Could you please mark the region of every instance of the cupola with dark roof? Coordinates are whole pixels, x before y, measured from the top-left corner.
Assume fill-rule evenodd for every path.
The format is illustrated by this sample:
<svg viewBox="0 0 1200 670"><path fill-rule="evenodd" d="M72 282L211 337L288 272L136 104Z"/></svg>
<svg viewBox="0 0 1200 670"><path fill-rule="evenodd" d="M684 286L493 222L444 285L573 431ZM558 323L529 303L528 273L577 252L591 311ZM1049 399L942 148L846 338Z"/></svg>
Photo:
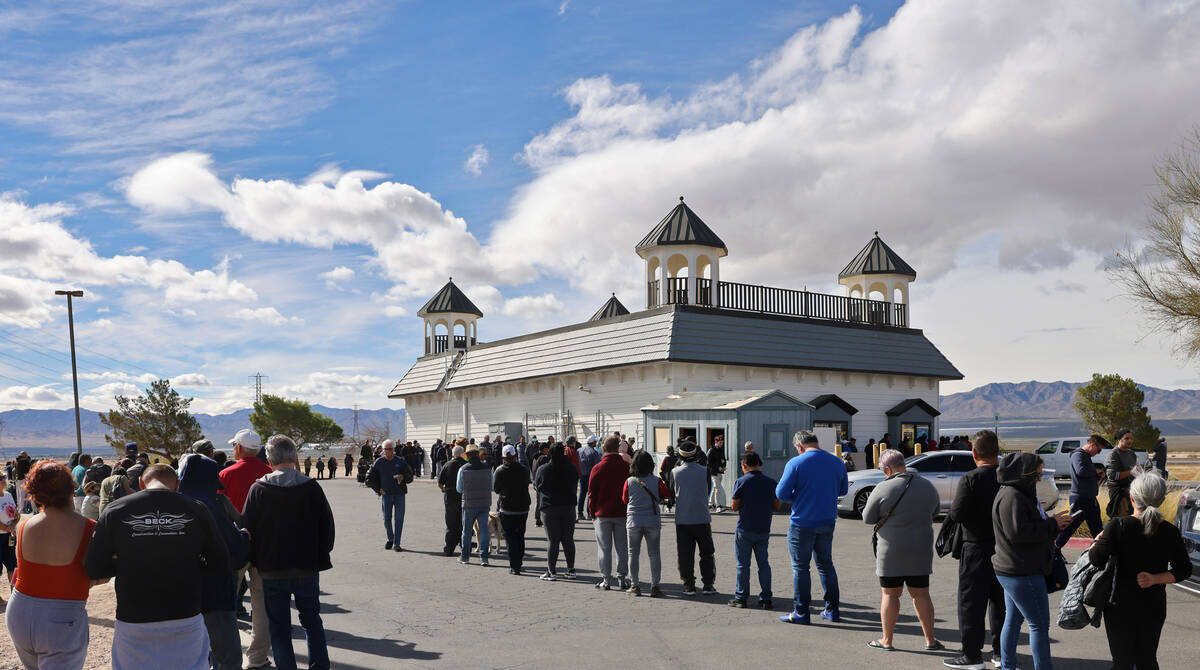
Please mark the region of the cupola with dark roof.
<svg viewBox="0 0 1200 670"><path fill-rule="evenodd" d="M448 349L465 349L477 343L477 319L483 316L481 311L453 282L452 277L416 314L425 321L425 350L427 354L439 353ZM461 334L457 331L461 325Z"/></svg>
<svg viewBox="0 0 1200 670"><path fill-rule="evenodd" d="M909 304L909 284L917 279L915 270L881 239L877 231L874 236L842 270L839 274L839 284L846 286L849 296L855 298L868 298L874 293L882 294L884 302L905 305Z"/></svg>
<svg viewBox="0 0 1200 670"><path fill-rule="evenodd" d="M628 315L631 312L616 298L615 293L605 303L589 320L589 322L600 321L620 316Z"/></svg>
<svg viewBox="0 0 1200 670"><path fill-rule="evenodd" d="M680 195L679 202L635 247L636 252L646 261L647 308L668 304L696 304L710 306L714 304L714 295L719 278L719 259L729 254L726 245L708 225L684 201Z"/></svg>

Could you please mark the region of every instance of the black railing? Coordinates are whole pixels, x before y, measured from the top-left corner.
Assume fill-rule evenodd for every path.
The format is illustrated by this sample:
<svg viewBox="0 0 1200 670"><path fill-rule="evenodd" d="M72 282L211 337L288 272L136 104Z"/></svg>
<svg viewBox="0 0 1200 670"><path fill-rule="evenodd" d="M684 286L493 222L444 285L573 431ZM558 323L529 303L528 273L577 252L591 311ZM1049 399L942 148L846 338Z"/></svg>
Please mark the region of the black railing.
<svg viewBox="0 0 1200 670"><path fill-rule="evenodd" d="M907 327L907 304L892 304L882 301L731 282L717 282L716 301L713 300L712 279L696 278L698 304L730 310L800 317L881 326ZM687 304L687 278L667 278L666 304ZM658 306L658 281L649 282L648 306Z"/></svg>
<svg viewBox="0 0 1200 670"><path fill-rule="evenodd" d="M426 354L446 352L450 347L450 337L447 335L436 335L431 338L426 338ZM467 348L468 344L472 346L476 345L476 338L457 335L453 337L453 344L455 349L463 349Z"/></svg>

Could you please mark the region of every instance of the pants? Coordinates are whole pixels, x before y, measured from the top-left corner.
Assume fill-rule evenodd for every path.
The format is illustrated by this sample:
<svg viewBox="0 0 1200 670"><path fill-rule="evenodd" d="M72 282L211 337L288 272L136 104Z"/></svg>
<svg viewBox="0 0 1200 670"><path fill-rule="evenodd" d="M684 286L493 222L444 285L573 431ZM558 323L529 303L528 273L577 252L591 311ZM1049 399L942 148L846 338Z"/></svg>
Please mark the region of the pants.
<svg viewBox="0 0 1200 670"><path fill-rule="evenodd" d="M963 542L959 566L958 615L963 653L973 660L981 657L986 632L985 615L990 623L993 654L998 658L1000 654L1001 634L1005 613L1004 592L996 578L991 562L992 546L973 542Z"/></svg>
<svg viewBox="0 0 1200 670"><path fill-rule="evenodd" d="M465 561L469 559L471 551L471 539L474 533L474 524L478 522L479 530L479 537L478 541L481 560L487 561L489 554L489 545L490 537L488 527L488 518L489 508L463 508L462 519L461 549L460 558Z"/></svg>
<svg viewBox="0 0 1200 670"><path fill-rule="evenodd" d="M270 643L268 621L263 591L263 583L257 568L248 566L239 571L238 580L244 575L249 586L251 605L251 618L252 640L246 652L247 665L256 666L267 663L270 652Z"/></svg>
<svg viewBox="0 0 1200 670"><path fill-rule="evenodd" d="M547 553L547 561L548 571L552 573L556 571L557 562L560 546L565 556L568 571L574 570L575 553L574 533L576 519L572 508L564 505L547 507L542 509L541 516L548 542Z"/></svg>
<svg viewBox="0 0 1200 670"><path fill-rule="evenodd" d="M7 606L6 619L7 630L21 662L27 668L40 668L48 670L76 670L85 664L89 637L88 617L85 607L86 601L53 600L27 596L14 590Z"/></svg>
<svg viewBox="0 0 1200 670"><path fill-rule="evenodd" d="M444 543L444 552L453 552L461 541L462 533L462 508L459 500L450 500L447 495L445 502L445 517L446 531Z"/></svg>
<svg viewBox="0 0 1200 670"><path fill-rule="evenodd" d="M1114 670L1158 670L1159 666L1156 657L1163 624L1165 620L1165 598L1160 606L1130 607L1128 603L1119 602L1116 606L1105 609L1103 618Z"/></svg>
<svg viewBox="0 0 1200 670"><path fill-rule="evenodd" d="M317 470L317 479L320 480L324 479L324 468L322 467L318 467Z"/></svg>
<svg viewBox="0 0 1200 670"><path fill-rule="evenodd" d="M1082 499L1075 495L1069 495L1070 511L1084 510L1083 514L1072 517L1070 523L1058 534L1055 543L1060 549L1066 544L1080 525L1086 521L1091 538L1095 538L1102 529L1101 513L1098 501L1094 498Z"/></svg>
<svg viewBox="0 0 1200 670"><path fill-rule="evenodd" d="M180 670L208 670L210 643L202 615L198 614L188 618L144 623L129 623L118 620L114 622L111 665L112 670L141 670L145 668L162 667L163 661L169 659L171 667Z"/></svg>
<svg viewBox="0 0 1200 670"><path fill-rule="evenodd" d="M628 573L628 555L627 536L625 531L626 517L598 517L593 520L597 544L597 557L599 570L604 581L611 582L613 575L612 559L615 551L617 558L617 576L623 580Z"/></svg>
<svg viewBox="0 0 1200 670"><path fill-rule="evenodd" d="M789 526L788 540L793 572L794 602L794 613L804 617L808 617L811 600L811 584L810 561L815 558L818 573L824 593L825 609L835 612L839 611L840 599L840 592L837 574L832 559L832 544L835 525L831 524L826 526L811 527Z"/></svg>
<svg viewBox="0 0 1200 670"><path fill-rule="evenodd" d="M584 518L587 500L589 481L588 477L581 476L579 480L579 492L577 504L577 518Z"/></svg>
<svg viewBox="0 0 1200 670"><path fill-rule="evenodd" d="M711 530L711 524L676 524L676 536L678 560L678 567L681 579L685 586L695 586L695 555L697 547L699 548L699 561L702 582L704 586L712 586L715 582L715 550Z"/></svg>
<svg viewBox="0 0 1200 670"><path fill-rule="evenodd" d="M202 613L204 624L207 631L210 645L209 659L213 670L242 670L242 652L235 614L233 610L221 610Z"/></svg>
<svg viewBox="0 0 1200 670"><path fill-rule="evenodd" d="M724 507L726 503L726 497L722 482L723 478L723 474L710 474L711 483L709 501L709 506Z"/></svg>
<svg viewBox="0 0 1200 670"><path fill-rule="evenodd" d="M312 475L310 475L312 466L309 464L305 464L304 467L304 473L306 477Z"/></svg>
<svg viewBox="0 0 1200 670"><path fill-rule="evenodd" d="M305 631L310 669L327 670L330 666L325 632L319 612L319 578L316 574L306 577L279 579L263 579L263 588L270 627L270 638L275 666L280 670L293 670L297 668L291 634L292 628L290 615L291 601L293 597L299 614L299 622Z"/></svg>
<svg viewBox="0 0 1200 670"><path fill-rule="evenodd" d="M344 471L345 471L345 476L350 476L351 472L351 467L352 467L350 463L346 463Z"/></svg>
<svg viewBox="0 0 1200 670"><path fill-rule="evenodd" d="M506 544L510 569L521 570L525 547L525 536L528 514L527 512L518 514L500 514L500 522Z"/></svg>
<svg viewBox="0 0 1200 670"><path fill-rule="evenodd" d="M760 588L759 601L772 600L772 589L771 585L772 575L768 557L769 532L754 532L737 529L735 535L736 577L734 598L745 601L749 595L750 560L752 552L757 563L758 577Z"/></svg>
<svg viewBox="0 0 1200 670"><path fill-rule="evenodd" d="M1030 644L1035 670L1049 670L1053 667L1050 652L1050 637L1049 633L1050 615L1045 577L1041 575L1023 576L996 575L1005 593L1006 614L1001 637L1001 666L1003 670L1014 670L1018 667L1016 649L1022 622L1028 621L1030 630Z"/></svg>
<svg viewBox="0 0 1200 670"><path fill-rule="evenodd" d="M399 547L401 541L405 512L406 494L382 494L382 512L387 541Z"/></svg>
<svg viewBox="0 0 1200 670"><path fill-rule="evenodd" d="M10 540L12 536L10 533L0 533L0 564L8 573L10 585L17 565L17 559L14 546L10 546Z"/></svg>
<svg viewBox="0 0 1200 670"><path fill-rule="evenodd" d="M661 528L640 526L627 528L629 576L633 584L637 585L639 581L639 564L641 544L643 539L645 539L650 565L652 586L659 586L661 582L661 555L660 546Z"/></svg>
<svg viewBox="0 0 1200 670"><path fill-rule="evenodd" d="M1132 505L1130 498L1130 486L1133 479L1126 479L1127 484L1119 485L1115 486L1111 484L1107 486L1107 490L1109 497L1109 502L1106 510L1110 518L1114 518L1120 516L1131 516L1133 512Z"/></svg>

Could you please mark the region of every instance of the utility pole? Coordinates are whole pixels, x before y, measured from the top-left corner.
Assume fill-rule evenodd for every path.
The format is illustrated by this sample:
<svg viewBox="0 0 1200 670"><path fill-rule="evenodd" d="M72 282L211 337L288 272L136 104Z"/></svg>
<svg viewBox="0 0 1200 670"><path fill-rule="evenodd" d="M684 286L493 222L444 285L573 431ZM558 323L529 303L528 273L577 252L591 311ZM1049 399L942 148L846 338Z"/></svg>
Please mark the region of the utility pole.
<svg viewBox="0 0 1200 670"><path fill-rule="evenodd" d="M83 297L83 290L56 290L54 295L63 295L67 296L71 355L74 398L75 419L77 443L77 453L82 454L82 444L80 418L79 396L73 321L73 306L72 297Z"/></svg>
<svg viewBox="0 0 1200 670"><path fill-rule="evenodd" d="M260 403L262 398L262 389L263 381L269 381L269 377L264 375L261 372L254 375L247 376L249 380L254 380L255 394L255 404Z"/></svg>
<svg viewBox="0 0 1200 670"><path fill-rule="evenodd" d="M359 440L359 406L355 402L353 412L353 432L355 443L357 444Z"/></svg>

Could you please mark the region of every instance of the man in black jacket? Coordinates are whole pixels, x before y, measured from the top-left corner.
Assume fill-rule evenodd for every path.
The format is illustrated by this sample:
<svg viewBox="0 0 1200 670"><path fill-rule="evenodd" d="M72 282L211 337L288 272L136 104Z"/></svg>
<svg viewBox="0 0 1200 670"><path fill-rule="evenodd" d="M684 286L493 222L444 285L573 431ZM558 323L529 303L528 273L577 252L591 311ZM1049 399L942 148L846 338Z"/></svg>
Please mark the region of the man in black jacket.
<svg viewBox="0 0 1200 670"><path fill-rule="evenodd" d="M266 449L268 461L273 471L254 482L248 494L243 514L243 523L251 538L250 561L261 573L273 656L276 666L281 669L297 667L291 637L290 601L294 596L299 615L299 621L306 631L309 668L329 669L329 660L323 623L319 613L319 572L332 568L330 557L334 544L334 523L331 509L320 485L297 470L296 444L287 436L275 435L267 440Z"/></svg>
<svg viewBox="0 0 1200 670"><path fill-rule="evenodd" d="M995 575L991 560L994 549L994 535L992 519L992 506L999 489L996 474L999 452L998 438L991 430L982 430L974 435L972 452L977 468L966 473L958 485L948 516L962 527L963 539L959 568L958 616L962 643L962 656L943 661L948 668L983 669L982 649L985 637L985 613L989 616L994 660L999 659L1001 631L1005 614L1004 593Z"/></svg>
<svg viewBox="0 0 1200 670"><path fill-rule="evenodd" d="M442 490L444 497L446 531L443 552L443 556L452 556L461 541L462 531L462 499L456 487L458 471L465 463L464 456L466 440L461 437L451 451L452 459L441 469L438 479L438 486Z"/></svg>
<svg viewBox="0 0 1200 670"><path fill-rule="evenodd" d="M513 445L504 445L502 449L503 464L495 471L493 478L493 491L498 494L498 510L502 530L505 538L510 566L510 574L520 575L525 546L525 534L530 503L529 488L530 480L529 471L517 462L517 451Z"/></svg>
<svg viewBox="0 0 1200 670"><path fill-rule="evenodd" d="M177 493L178 481L175 471L163 464L148 466L142 478L143 490L110 503L98 522L83 562L89 579L116 578L117 607L112 649L112 667L117 670L156 667L188 668L208 666L209 640L202 614L204 575L232 575L229 553L206 506Z"/></svg>

